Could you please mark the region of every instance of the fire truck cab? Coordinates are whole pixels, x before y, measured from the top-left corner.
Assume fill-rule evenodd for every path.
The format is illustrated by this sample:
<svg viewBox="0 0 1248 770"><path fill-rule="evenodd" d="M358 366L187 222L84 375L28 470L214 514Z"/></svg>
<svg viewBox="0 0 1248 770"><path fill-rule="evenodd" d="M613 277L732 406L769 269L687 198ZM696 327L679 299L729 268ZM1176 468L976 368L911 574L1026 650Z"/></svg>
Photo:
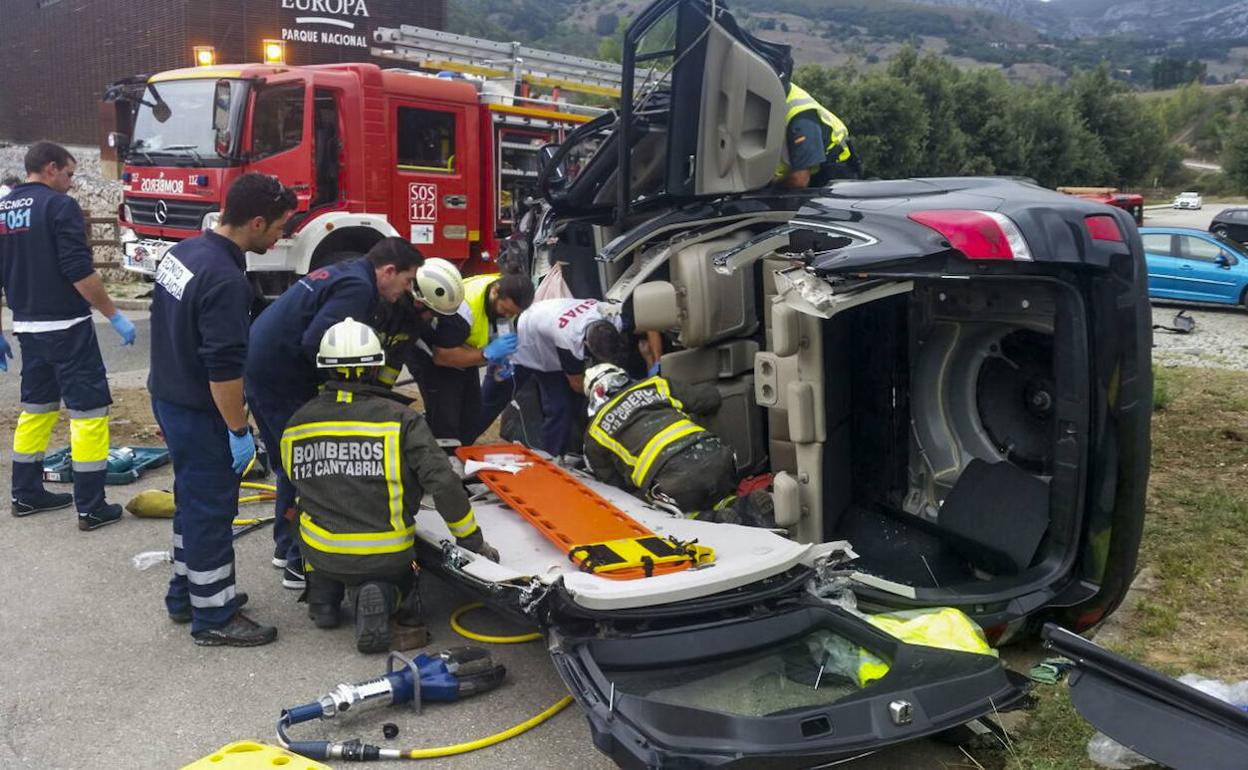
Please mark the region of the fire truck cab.
<svg viewBox="0 0 1248 770"><path fill-rule="evenodd" d="M122 131L109 136L122 163L123 202L118 213L125 268L152 276L167 248L216 224L230 183L246 171L273 174L296 192L300 206L285 235L267 254L248 254L248 272L263 295L279 294L296 276L349 255L361 253L385 236L400 236L419 246L426 255L451 259L467 273L489 267L498 253L499 239L510 231L512 202L528 194L537 177L540 147L562 139L566 130L589 119L552 102L538 103L492 92L488 82L353 63L304 67L254 64L209 66L175 70L116 84L105 98L114 103Z"/></svg>

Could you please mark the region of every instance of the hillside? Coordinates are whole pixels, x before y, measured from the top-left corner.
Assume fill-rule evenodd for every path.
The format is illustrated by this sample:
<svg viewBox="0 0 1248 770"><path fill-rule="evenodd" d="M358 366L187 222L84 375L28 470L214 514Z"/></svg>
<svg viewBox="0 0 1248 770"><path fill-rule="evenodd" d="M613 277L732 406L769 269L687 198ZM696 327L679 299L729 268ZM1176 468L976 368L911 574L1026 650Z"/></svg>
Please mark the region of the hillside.
<svg viewBox="0 0 1248 770"><path fill-rule="evenodd" d="M1248 56L1235 46L1248 46L1248 0L1193 0L1179 5L1166 0L904 0L730 0L729 6L746 27L771 40L792 45L797 63L874 68L889 60L905 44L946 56L963 69L986 67L999 69L1011 80L1027 82L1063 81L1072 72L1108 63L1117 78L1147 89L1154 85L1154 64L1161 59L1179 69L1174 83L1200 76L1215 82L1228 82L1248 73ZM596 56L600 45L647 4L649 0L450 0L450 30L495 39L512 39L573 54ZM1199 60L1201 67L1183 68L1188 60Z"/></svg>

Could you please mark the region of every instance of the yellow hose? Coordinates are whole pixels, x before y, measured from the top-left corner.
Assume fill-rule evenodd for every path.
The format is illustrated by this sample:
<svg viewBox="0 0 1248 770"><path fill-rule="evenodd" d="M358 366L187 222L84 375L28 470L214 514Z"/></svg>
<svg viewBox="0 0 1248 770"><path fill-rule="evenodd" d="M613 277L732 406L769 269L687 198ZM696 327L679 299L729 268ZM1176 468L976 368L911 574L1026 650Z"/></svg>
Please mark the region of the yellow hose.
<svg viewBox="0 0 1248 770"><path fill-rule="evenodd" d="M264 501L271 501L275 499L274 495L259 494L255 495L242 496L237 500L241 504Z"/></svg>
<svg viewBox="0 0 1248 770"><path fill-rule="evenodd" d="M407 752L406 759L422 759L442 757L465 753L500 743L525 732L548 720L572 703L573 699L571 695L565 696L542 712L527 720L508 729L490 736L473 741L445 746L421 749L412 749Z"/></svg>
<svg viewBox="0 0 1248 770"><path fill-rule="evenodd" d="M483 603L471 603L460 607L453 612L450 617L450 625L455 632L468 639L479 642L497 644L512 644L540 640L543 636L537 632L512 636L494 636L476 633L465 629L459 622L459 617L468 612L483 607Z"/></svg>
<svg viewBox="0 0 1248 770"><path fill-rule="evenodd" d="M242 481L239 488L260 490L272 492L276 493L276 485L260 482Z"/></svg>

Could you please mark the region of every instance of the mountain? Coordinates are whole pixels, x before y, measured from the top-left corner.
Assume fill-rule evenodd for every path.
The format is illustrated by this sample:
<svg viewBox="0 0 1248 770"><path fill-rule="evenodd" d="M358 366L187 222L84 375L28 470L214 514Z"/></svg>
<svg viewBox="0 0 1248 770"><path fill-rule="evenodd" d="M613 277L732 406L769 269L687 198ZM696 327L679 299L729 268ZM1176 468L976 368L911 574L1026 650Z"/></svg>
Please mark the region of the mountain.
<svg viewBox="0 0 1248 770"><path fill-rule="evenodd" d="M1103 37L1127 37L1192 41L1248 38L1248 0L1189 0L1179 3L1168 0L1019 0L910 0L917 4L932 7L972 9L994 13L1031 26L1047 35L1064 38Z"/></svg>

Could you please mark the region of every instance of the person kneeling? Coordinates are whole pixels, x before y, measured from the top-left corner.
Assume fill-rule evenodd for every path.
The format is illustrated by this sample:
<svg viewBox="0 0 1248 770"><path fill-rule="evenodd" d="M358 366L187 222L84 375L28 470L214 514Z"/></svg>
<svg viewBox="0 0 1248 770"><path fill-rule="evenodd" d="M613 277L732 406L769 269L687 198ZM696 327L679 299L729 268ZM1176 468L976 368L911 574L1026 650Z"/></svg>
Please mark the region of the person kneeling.
<svg viewBox="0 0 1248 770"><path fill-rule="evenodd" d="M405 625L419 625L420 613L415 570L415 514L427 488L458 545L497 562L499 554L484 540L465 491L420 413L406 407L406 401L375 381L386 361L379 338L371 327L349 318L330 327L323 336L315 363L330 374L322 392L294 413L281 438L281 458L296 491L299 533L308 576L305 595L311 620L320 628L336 628L347 587L354 590L356 649L365 653L388 651L391 642L390 617Z"/></svg>
<svg viewBox="0 0 1248 770"><path fill-rule="evenodd" d="M655 376L633 383L621 367L611 364L597 364L586 371L584 379L590 422L585 441L585 457L594 475L602 481L635 492L649 500L699 520L774 528L774 506L767 492L757 491L738 499L734 452L720 438L691 420L689 414L710 414L719 409L721 398L713 385L686 385Z"/></svg>

